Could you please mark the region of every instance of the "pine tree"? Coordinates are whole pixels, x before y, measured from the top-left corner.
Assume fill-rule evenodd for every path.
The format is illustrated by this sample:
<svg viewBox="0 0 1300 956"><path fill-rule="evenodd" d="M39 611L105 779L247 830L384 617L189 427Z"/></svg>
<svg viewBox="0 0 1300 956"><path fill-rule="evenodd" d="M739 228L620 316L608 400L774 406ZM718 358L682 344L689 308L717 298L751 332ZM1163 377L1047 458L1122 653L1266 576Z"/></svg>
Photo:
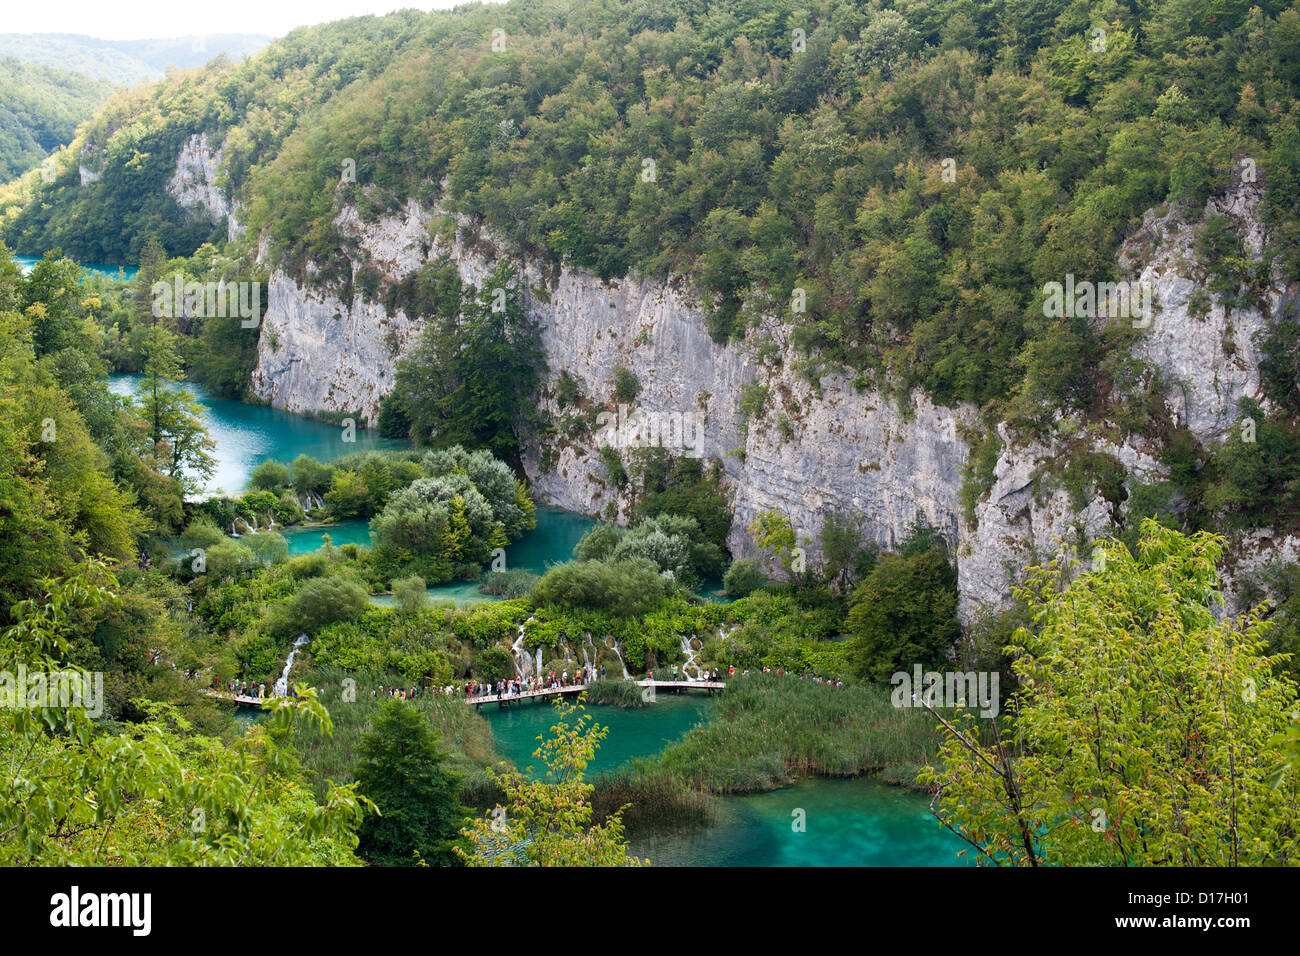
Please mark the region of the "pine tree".
<svg viewBox="0 0 1300 956"><path fill-rule="evenodd" d="M439 736L429 725L424 715L411 704L393 699L385 702L374 722L374 729L363 738L358 748L362 758L354 772L359 791L376 804L382 816L368 818L360 832L359 855L374 865L415 865L420 861L431 865L452 866L461 863L453 848L461 843L459 832L469 814L458 799L458 775L444 767L449 753L440 748Z"/></svg>

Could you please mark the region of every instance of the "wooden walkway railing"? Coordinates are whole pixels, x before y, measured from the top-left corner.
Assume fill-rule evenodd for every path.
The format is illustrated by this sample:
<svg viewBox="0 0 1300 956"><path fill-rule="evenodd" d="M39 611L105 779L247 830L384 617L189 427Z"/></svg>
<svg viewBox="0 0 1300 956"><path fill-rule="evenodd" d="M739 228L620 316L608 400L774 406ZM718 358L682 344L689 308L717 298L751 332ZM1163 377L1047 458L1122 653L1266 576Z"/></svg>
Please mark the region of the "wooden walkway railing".
<svg viewBox="0 0 1300 956"><path fill-rule="evenodd" d="M477 706L492 702L504 703L579 693L587 689L588 683L580 683L528 690L517 693L489 694L464 698L466 703ZM726 685L723 681L683 680L675 681L642 680L634 682L638 687L660 689L721 691ZM260 707L270 696L265 698L234 694L210 688L202 688L199 692L204 695L240 705Z"/></svg>

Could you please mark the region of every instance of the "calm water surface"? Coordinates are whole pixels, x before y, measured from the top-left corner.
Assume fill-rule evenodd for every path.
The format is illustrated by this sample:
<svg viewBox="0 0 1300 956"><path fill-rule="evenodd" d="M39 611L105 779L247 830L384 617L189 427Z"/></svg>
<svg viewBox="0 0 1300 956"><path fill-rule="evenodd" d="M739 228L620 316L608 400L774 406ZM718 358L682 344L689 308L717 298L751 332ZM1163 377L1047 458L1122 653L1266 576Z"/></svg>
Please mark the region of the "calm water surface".
<svg viewBox="0 0 1300 956"><path fill-rule="evenodd" d="M966 845L939 825L929 813L929 797L868 778L836 779L812 778L788 788L761 794L723 798L716 825L684 833L631 840L633 853L657 865L742 867L805 866L961 866L964 862L955 855ZM711 699L701 694L660 695L653 706L633 710L591 705L586 712L611 730L588 769L589 775L610 771L633 759L652 756L712 715ZM540 774L545 768L532 754L555 719L551 705L524 702L506 710L485 704L482 711L492 728L499 751L517 765Z"/></svg>

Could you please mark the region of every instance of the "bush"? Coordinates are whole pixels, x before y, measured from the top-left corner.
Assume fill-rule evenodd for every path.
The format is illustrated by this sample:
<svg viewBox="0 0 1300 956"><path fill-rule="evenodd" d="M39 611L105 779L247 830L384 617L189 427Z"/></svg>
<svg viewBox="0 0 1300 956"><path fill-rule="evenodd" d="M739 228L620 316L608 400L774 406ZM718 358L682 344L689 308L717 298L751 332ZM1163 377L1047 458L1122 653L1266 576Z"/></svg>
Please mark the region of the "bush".
<svg viewBox="0 0 1300 956"><path fill-rule="evenodd" d="M219 543L226 540L226 534L210 519L206 517L198 517L187 526L180 537L180 543L187 551L196 548L207 550Z"/></svg>
<svg viewBox="0 0 1300 956"><path fill-rule="evenodd" d="M635 374L629 369L619 365L614 371L614 395L619 402L626 403L632 402L640 392L640 384Z"/></svg>
<svg viewBox="0 0 1300 956"><path fill-rule="evenodd" d="M288 554L287 542L283 535L273 531L268 531L247 535L242 540L253 554L256 560L264 564L275 564L282 563L287 560Z"/></svg>
<svg viewBox="0 0 1300 956"><path fill-rule="evenodd" d="M567 562L550 568L534 587L531 597L534 604L576 608L603 609L619 616L630 616L648 611L666 592L666 584L649 561L639 560L613 563L591 560Z"/></svg>
<svg viewBox="0 0 1300 956"><path fill-rule="evenodd" d="M302 453L292 462L292 483L295 490L302 494L312 494L321 495L330 488L334 470L332 466L320 462Z"/></svg>
<svg viewBox="0 0 1300 956"><path fill-rule="evenodd" d="M427 604L427 585L423 578L415 575L392 580L392 590L397 602L397 606L403 611L408 613L416 611L423 607Z"/></svg>
<svg viewBox="0 0 1300 956"><path fill-rule="evenodd" d="M255 568L257 560L252 550L238 541L226 538L206 550L206 563L207 573L214 579L219 581Z"/></svg>
<svg viewBox="0 0 1300 956"><path fill-rule="evenodd" d="M762 568L761 563L755 558L742 558L732 563L724 577L724 590L729 597L742 598L767 584L768 579Z"/></svg>
<svg viewBox="0 0 1300 956"><path fill-rule="evenodd" d="M274 491L287 487L289 483L289 469L284 465L275 461L265 461L255 467L251 474L249 483L252 488L258 490Z"/></svg>
<svg viewBox="0 0 1300 956"><path fill-rule="evenodd" d="M274 608L268 618L268 630L282 636L301 632L310 634L332 622L357 619L369 604L368 593L361 585L347 578L336 576L311 578L290 598Z"/></svg>

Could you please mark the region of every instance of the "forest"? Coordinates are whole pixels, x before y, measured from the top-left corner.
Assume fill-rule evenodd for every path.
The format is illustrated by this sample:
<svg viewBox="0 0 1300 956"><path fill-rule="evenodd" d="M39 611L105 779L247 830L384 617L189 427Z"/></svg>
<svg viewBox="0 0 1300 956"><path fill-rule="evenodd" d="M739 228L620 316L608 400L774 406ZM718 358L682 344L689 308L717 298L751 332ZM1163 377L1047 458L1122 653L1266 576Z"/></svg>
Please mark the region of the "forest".
<svg viewBox="0 0 1300 956"><path fill-rule="evenodd" d="M637 865L629 840L715 824L728 797L864 776L928 798L933 816L975 863L994 865L1295 865L1299 851L1300 569L1284 561L1238 581L1238 611L1226 613L1220 575L1226 551L1245 537L1300 528L1300 317L1293 296L1269 313L1273 287L1300 281L1300 11L1282 0L871 0L518 0L301 27L241 63L222 58L110 96L44 171L29 170L0 189L0 670L101 676L105 709L0 708L0 751L17 756L0 791L0 863L16 865ZM600 405L549 359L525 302L527 266L680 283L715 341L748 344L755 362L790 361L809 383L845 371L854 386L973 410L962 496L967 523L993 484L1004 441L1061 441L1053 475L1081 512L1095 490L1118 516L1094 553L1033 554L1004 604L960 616L959 547L919 513L887 548L859 510L824 507L810 530L773 506L739 528L725 467L654 448L592 454L588 479L616 487L628 506L593 520L572 549L532 571L502 560L536 528L540 503L524 457L590 432ZM270 282L275 275L419 322L373 423L398 449L262 460L241 490L204 493L219 451L192 385L245 401L259 350L277 347L235 317L158 312L155 282ZM1173 385L1133 357L1134 328L1043 310L1044 285L1067 275L1121 281L1119 249L1152 209L1196 213L1191 255L1200 293L1226 308L1263 310L1258 390L1223 441L1198 441L1160 401ZM709 714L656 753L587 774L608 733L583 708L648 709L658 679L689 672L726 683ZM480 705L586 671L584 699L560 700L534 754L549 778L509 759ZM1002 709L980 724L965 705L891 705L890 682L913 667L997 675ZM408 274L385 276L340 224L346 211L372 223L415 202L433 216ZM199 133L221 148L214 188L231 201L237 229L168 191L181 151ZM1199 216L1209 198L1256 185L1267 243L1253 256L1227 216ZM1088 440L1142 438L1168 477L1144 484ZM450 235L485 253L493 267L472 283L433 248ZM289 536L348 524L364 539L291 554ZM632 401L644 385L623 365L610 374L614 401ZM84 270L87 262L140 266L130 282ZM759 415L770 395L751 385L742 405ZM790 333L788 353L768 341L774 322ZM135 376L129 396L108 386L122 372ZM9 250L39 259L23 272Z"/></svg>

